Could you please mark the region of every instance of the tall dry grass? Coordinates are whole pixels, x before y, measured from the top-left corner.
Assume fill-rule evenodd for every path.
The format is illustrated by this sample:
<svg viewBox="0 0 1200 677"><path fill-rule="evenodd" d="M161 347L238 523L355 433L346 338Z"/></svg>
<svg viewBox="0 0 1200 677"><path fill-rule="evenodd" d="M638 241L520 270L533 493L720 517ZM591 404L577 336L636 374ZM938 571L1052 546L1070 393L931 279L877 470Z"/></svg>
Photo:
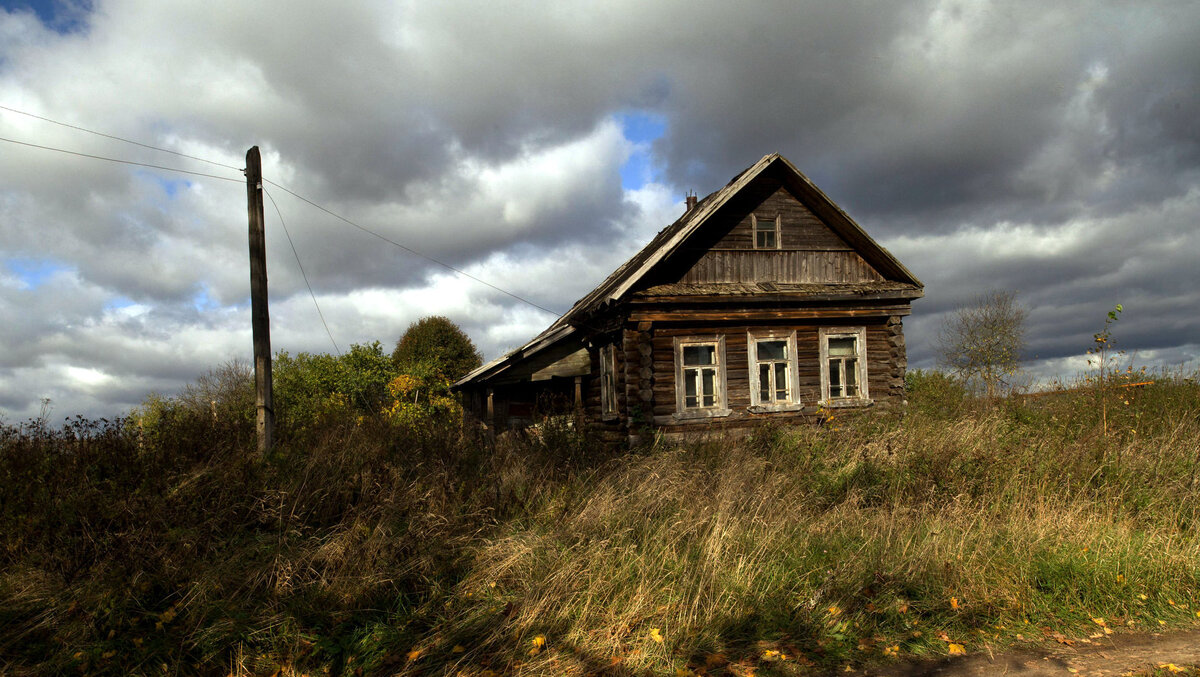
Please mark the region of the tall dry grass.
<svg viewBox="0 0 1200 677"><path fill-rule="evenodd" d="M865 416L797 429L763 428L750 438L657 444L623 453L605 448L556 419L534 435L479 439L452 428L408 430L368 419L333 421L289 435L271 457L255 456L250 420L184 400L162 405L153 428L79 421L58 431L35 425L0 429L0 672L16 674L274 674L583 674L673 674L679 670L716 674L817 672L909 654L988 649L1049 635L1081 640L1108 627L1143 629L1193 620L1198 607L1200 387L1180 376L1118 395L1103 431L1090 392L986 403L967 398L936 378L914 384L908 417Z"/></svg>

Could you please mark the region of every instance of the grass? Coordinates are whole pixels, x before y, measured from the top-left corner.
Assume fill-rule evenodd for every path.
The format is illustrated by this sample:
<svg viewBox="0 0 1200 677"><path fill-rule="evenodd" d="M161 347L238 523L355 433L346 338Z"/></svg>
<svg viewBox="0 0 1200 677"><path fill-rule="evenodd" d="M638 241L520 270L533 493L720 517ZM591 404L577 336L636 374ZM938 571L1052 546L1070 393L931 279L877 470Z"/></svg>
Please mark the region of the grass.
<svg viewBox="0 0 1200 677"><path fill-rule="evenodd" d="M1105 431L1091 391L987 403L966 397L937 375L917 374L907 417L843 417L824 427L762 428L749 438L652 445L619 454L560 424L490 443L452 428L406 430L368 419L330 422L283 438L272 457L256 457L248 417L216 416L204 406L178 406L150 432L122 423L10 427L0 433L0 669L12 674L175 674L614 674L808 674L917 656L994 650L1025 641L1083 641L1106 632L1185 626L1200 619L1200 450L1200 385L1179 375L1111 395Z"/></svg>

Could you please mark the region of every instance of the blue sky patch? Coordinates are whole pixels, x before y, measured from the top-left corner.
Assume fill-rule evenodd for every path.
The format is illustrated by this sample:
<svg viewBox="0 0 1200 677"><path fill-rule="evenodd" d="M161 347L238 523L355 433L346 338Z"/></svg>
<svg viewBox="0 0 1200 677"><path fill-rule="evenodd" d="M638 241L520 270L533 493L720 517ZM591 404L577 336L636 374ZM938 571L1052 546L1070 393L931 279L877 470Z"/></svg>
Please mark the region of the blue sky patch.
<svg viewBox="0 0 1200 677"><path fill-rule="evenodd" d="M60 34L67 34L81 30L86 24L86 15L92 11L92 0L0 0L0 7L9 12L26 11L33 11L44 26Z"/></svg>
<svg viewBox="0 0 1200 677"><path fill-rule="evenodd" d="M655 165L651 147L652 143L665 134L667 127L666 116L639 111L617 113L615 119L621 124L623 136L637 146L620 171L623 189L634 190L640 188L647 183L657 181L660 175L659 167Z"/></svg>
<svg viewBox="0 0 1200 677"><path fill-rule="evenodd" d="M71 270L71 267L60 262L48 259L12 258L4 261L4 265L29 289L34 289L40 286L56 273Z"/></svg>

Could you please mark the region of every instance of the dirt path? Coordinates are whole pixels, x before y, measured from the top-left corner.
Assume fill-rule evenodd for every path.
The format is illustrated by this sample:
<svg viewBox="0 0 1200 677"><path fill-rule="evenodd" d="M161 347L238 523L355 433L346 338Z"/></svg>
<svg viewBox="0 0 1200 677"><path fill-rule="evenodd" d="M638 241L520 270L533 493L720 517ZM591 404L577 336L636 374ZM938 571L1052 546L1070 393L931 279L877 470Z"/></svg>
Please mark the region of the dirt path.
<svg viewBox="0 0 1200 677"><path fill-rule="evenodd" d="M1093 676L1116 676L1148 670L1163 664L1190 666L1200 664L1200 630L1192 630L1147 634L1115 634L1089 644L1072 646L1060 645L1049 647L1006 652L993 655L981 654L941 660L902 664L858 671L859 677L915 677L919 675L938 675L946 677L967 677L1001 675L1018 675L1030 677L1070 675Z"/></svg>

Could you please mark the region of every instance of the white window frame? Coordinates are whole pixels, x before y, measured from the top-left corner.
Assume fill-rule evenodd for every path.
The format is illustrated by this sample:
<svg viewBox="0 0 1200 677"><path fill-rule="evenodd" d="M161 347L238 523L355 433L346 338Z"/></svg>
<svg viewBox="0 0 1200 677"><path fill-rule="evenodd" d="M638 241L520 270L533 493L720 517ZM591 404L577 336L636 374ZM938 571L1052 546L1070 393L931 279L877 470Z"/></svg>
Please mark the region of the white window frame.
<svg viewBox="0 0 1200 677"><path fill-rule="evenodd" d="M821 383L821 405L827 407L840 407L859 406L870 403L868 384L866 329L862 327L821 327L819 331L819 352ZM856 337L856 376L860 394L853 397L840 397L835 399L830 397L829 356L829 339Z"/></svg>
<svg viewBox="0 0 1200 677"><path fill-rule="evenodd" d="M747 348L749 368L751 412L796 410L802 407L799 389L796 330L779 330L775 331L747 331ZM766 340L787 341L787 399L783 402L762 402L761 397L761 387L759 363L757 357L757 342Z"/></svg>
<svg viewBox="0 0 1200 677"><path fill-rule="evenodd" d="M616 384L615 357L615 344L609 344L599 347L601 414L603 418L615 418L618 414L618 404Z"/></svg>
<svg viewBox="0 0 1200 677"><path fill-rule="evenodd" d="M674 337L676 409L674 417L678 419L728 416L731 412L728 404L727 387L727 363L724 335L714 335L710 336ZM715 347L716 364L715 405L711 407L701 407L685 408L685 371L683 353L685 347L706 345Z"/></svg>
<svg viewBox="0 0 1200 677"><path fill-rule="evenodd" d="M782 245L781 240L781 215L777 215L772 219L760 219L756 214L751 214L752 224L752 243L754 249L775 250L781 249ZM766 221L773 221L774 227L774 235L775 245L772 247L760 247L758 244L759 220Z"/></svg>

